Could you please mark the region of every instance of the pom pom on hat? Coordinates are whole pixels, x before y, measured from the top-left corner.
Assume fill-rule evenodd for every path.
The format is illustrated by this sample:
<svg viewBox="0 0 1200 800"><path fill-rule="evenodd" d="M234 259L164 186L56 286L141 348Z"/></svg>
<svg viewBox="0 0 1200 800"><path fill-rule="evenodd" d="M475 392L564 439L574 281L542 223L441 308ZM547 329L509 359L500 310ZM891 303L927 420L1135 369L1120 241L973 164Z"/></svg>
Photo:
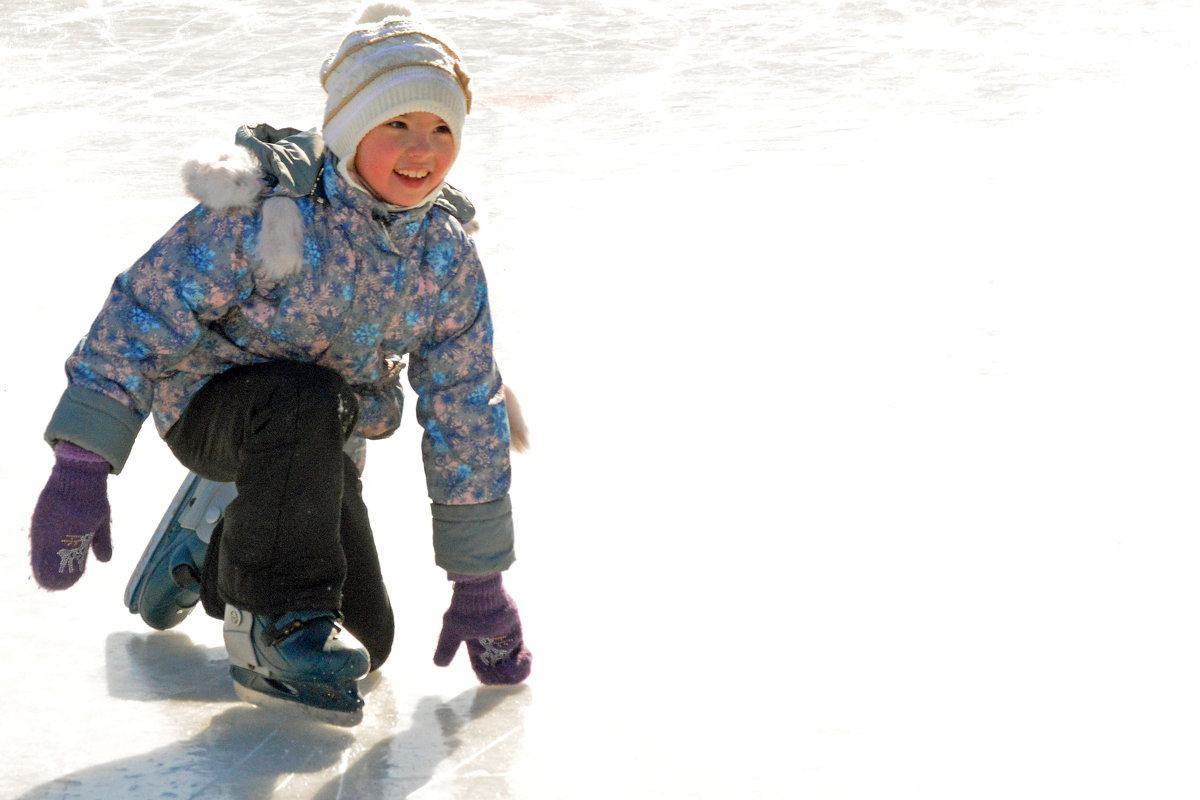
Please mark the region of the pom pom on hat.
<svg viewBox="0 0 1200 800"><path fill-rule="evenodd" d="M412 5L397 3L381 3L370 3L361 10L357 19L357 24L365 24L381 22L389 16L404 16L415 17L420 16Z"/></svg>
<svg viewBox="0 0 1200 800"><path fill-rule="evenodd" d="M401 114L418 111L436 114L446 122L452 133L457 153L461 146L462 130L471 100L468 75L452 42L425 22L411 5L376 2L365 7L337 50L326 58L319 73L327 95L323 132L326 145L345 165L349 165L363 136L373 128Z"/></svg>

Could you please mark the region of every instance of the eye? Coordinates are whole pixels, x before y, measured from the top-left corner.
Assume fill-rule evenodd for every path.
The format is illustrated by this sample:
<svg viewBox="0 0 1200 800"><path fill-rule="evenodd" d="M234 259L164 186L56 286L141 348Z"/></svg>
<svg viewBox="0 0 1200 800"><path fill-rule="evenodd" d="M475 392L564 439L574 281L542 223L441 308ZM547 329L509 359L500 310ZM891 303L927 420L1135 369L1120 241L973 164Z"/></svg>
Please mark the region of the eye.
<svg viewBox="0 0 1200 800"><path fill-rule="evenodd" d="M392 120L387 123L390 128L401 130L406 130L408 126L403 120Z"/></svg>
<svg viewBox="0 0 1200 800"><path fill-rule="evenodd" d="M436 133L449 135L453 133L452 132L448 125L444 124L436 126L435 131Z"/></svg>

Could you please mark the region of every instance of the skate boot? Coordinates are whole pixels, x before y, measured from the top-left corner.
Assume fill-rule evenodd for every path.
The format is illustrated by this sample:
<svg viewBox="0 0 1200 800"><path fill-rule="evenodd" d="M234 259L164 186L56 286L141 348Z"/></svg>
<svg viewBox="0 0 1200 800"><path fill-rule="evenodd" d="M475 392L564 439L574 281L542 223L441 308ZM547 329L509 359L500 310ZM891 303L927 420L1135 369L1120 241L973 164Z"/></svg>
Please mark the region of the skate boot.
<svg viewBox="0 0 1200 800"><path fill-rule="evenodd" d="M225 508L236 495L234 484L210 481L189 473L149 542L131 577L125 592L125 604L131 613L139 614L150 627L163 631L175 626L188 616L200 599L200 577L211 535Z"/></svg>
<svg viewBox="0 0 1200 800"><path fill-rule="evenodd" d="M357 681L367 675L370 661L367 651L358 644L338 640L337 615L331 611L311 611L291 612L275 617L251 614L226 604L224 639L229 656L235 692L245 701L266 707L299 709L307 715L331 724L349 727L361 722L364 702L358 691Z"/></svg>

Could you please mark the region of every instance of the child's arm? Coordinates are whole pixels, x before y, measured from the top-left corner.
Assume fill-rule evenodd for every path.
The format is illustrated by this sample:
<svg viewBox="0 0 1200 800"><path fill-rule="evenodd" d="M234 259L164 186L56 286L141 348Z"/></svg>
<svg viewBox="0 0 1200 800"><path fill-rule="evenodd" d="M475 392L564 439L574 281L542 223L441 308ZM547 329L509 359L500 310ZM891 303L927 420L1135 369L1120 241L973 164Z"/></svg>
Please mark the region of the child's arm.
<svg viewBox="0 0 1200 800"><path fill-rule="evenodd" d="M433 332L422 348L412 354L408 378L418 396L417 417L424 429L422 448L432 508L436 562L449 572L482 575L506 569L514 561L511 507L508 494L511 476L509 456L509 421L500 375L493 356L493 331L485 278L473 246L465 239L435 242L425 250L442 289Z"/></svg>
<svg viewBox="0 0 1200 800"><path fill-rule="evenodd" d="M69 383L44 435L55 448L55 465L37 503L30 526L31 556L34 577L43 588L65 589L82 577L89 550L102 562L111 558L110 516L106 482L109 474L121 471L153 398L152 380L193 350L203 324L242 291L243 269L227 269L228 260L220 254L221 230L225 239L240 241L239 224L229 220L220 221L198 208L157 244L137 264L118 277L99 316L67 362Z"/></svg>
<svg viewBox="0 0 1200 800"><path fill-rule="evenodd" d="M154 398L153 381L189 354L200 339L203 327L250 293L253 284L244 243L250 215L216 215L199 207L183 218L132 267L117 277L103 307L88 333L67 361L66 370L69 382L44 435L48 442L69 441L104 457L120 473Z"/></svg>

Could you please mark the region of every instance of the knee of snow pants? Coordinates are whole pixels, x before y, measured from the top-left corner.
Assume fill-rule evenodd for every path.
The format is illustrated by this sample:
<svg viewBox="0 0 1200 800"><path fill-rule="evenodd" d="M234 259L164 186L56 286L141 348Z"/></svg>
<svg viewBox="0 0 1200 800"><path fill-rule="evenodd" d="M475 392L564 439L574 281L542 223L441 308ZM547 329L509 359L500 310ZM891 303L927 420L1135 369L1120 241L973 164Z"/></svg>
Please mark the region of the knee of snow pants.
<svg viewBox="0 0 1200 800"><path fill-rule="evenodd" d="M343 445L354 427L358 402L346 382L333 371L309 363L274 362L234 368L210 380L196 395L165 439L181 463L206 478L235 482L239 494L226 508L218 559L218 592L224 601L254 613L278 614L293 610L341 608L347 563L341 540L342 505L346 487Z"/></svg>

